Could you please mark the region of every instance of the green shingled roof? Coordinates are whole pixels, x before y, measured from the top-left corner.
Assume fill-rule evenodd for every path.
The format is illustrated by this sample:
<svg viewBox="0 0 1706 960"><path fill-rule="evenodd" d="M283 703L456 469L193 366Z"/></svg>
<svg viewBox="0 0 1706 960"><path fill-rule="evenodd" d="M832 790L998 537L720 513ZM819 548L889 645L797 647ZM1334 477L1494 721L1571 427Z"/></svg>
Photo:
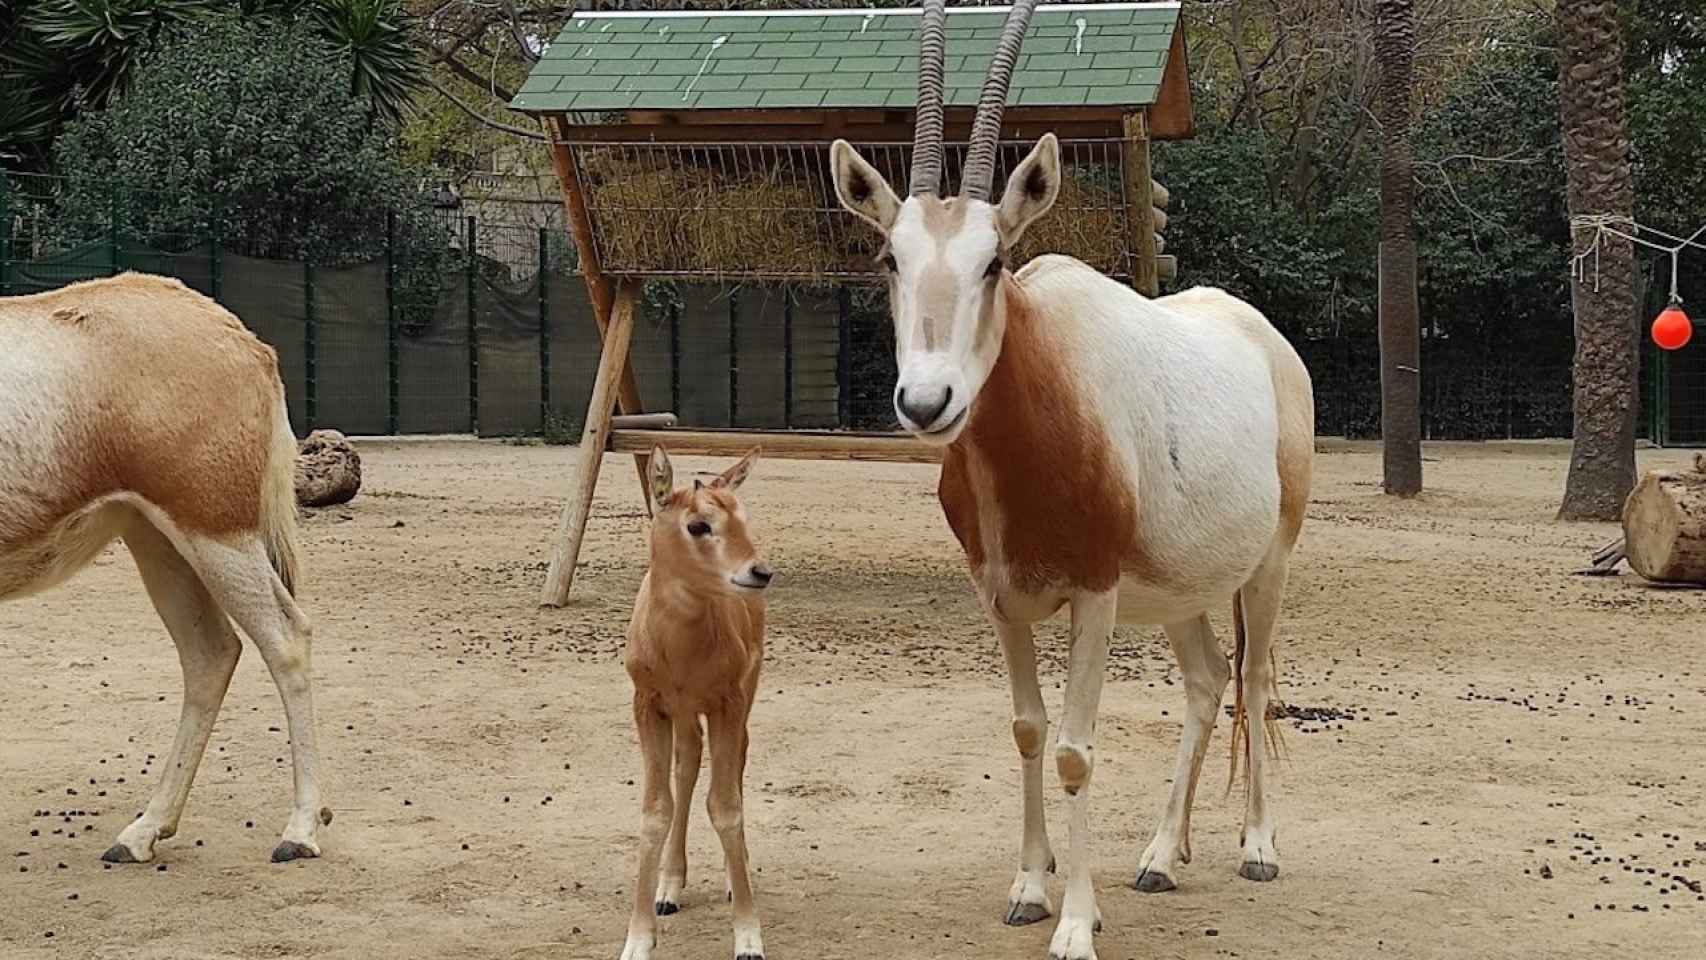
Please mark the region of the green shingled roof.
<svg viewBox="0 0 1706 960"><path fill-rule="evenodd" d="M634 109L824 108L913 107L916 97L919 10L780 11L741 13L577 13L565 24L510 105L529 114ZM1044 5L1035 12L1010 91L1009 104L1033 106L1142 106L1155 102L1180 7L1172 2ZM947 11L947 105L974 106L1006 14L1006 7L960 7Z"/></svg>

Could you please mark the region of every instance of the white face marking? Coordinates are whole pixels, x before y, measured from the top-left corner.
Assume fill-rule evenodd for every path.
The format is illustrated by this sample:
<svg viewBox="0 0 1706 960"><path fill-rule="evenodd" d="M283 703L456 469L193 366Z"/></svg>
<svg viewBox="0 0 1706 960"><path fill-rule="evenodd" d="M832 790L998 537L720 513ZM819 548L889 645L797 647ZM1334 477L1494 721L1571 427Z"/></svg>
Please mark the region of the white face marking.
<svg viewBox="0 0 1706 960"><path fill-rule="evenodd" d="M963 428L972 402L998 357L1004 321L997 303L988 302L997 286L987 273L997 258L999 242L993 205L957 197L950 206L932 199L907 198L889 234L889 251L897 268L890 281L898 376L894 401L900 421L911 433L933 443L950 444Z"/></svg>

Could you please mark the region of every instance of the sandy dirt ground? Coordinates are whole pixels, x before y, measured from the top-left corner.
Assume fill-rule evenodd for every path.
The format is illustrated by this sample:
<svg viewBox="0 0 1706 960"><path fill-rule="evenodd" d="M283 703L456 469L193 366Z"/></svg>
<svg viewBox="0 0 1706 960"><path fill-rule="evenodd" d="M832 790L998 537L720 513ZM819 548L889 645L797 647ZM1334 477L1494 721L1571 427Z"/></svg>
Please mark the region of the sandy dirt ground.
<svg viewBox="0 0 1706 960"><path fill-rule="evenodd" d="M11 958L616 958L621 948L635 864L638 762L619 650L643 560L643 515L631 464L609 458L572 607L542 612L535 602L571 451L474 442L364 443L367 488L351 506L317 512L305 522L306 606L317 621L316 672L331 824L322 860L275 866L266 861L287 813L289 780L282 711L259 657L247 649L179 832L153 865L107 868L97 859L160 776L148 756L169 749L181 694L176 658L122 547L59 591L0 607L0 957ZM1429 447L1428 494L1414 503L1382 498L1374 448L1336 444L1324 453L1281 627L1285 699L1335 719L1287 722L1289 761L1275 778L1281 877L1263 886L1236 877L1241 793L1224 796L1227 721L1220 723L1197 803L1193 861L1170 894L1137 894L1132 875L1168 788L1184 699L1159 629L1120 629L1103 702L1093 803L1095 883L1107 926L1097 942L1102 960L1161 957L1706 957L1706 632L1706 594L1569 576L1615 529L1552 523L1568 454L1561 444ZM934 467L765 461L744 492L775 570L768 663L754 720L746 816L770 958L1043 958L1053 921L1015 930L1000 923L1020 843L1019 776L1004 669L936 503ZM661 922L659 958L693 960L733 955L718 845L703 814L700 778L685 911ZM1040 633L1051 716L1059 716L1064 645L1059 622ZM1051 838L1064 850L1064 810L1048 763ZM1643 452L1643 466L1679 464L1682 454ZM721 464L680 458L677 473Z"/></svg>

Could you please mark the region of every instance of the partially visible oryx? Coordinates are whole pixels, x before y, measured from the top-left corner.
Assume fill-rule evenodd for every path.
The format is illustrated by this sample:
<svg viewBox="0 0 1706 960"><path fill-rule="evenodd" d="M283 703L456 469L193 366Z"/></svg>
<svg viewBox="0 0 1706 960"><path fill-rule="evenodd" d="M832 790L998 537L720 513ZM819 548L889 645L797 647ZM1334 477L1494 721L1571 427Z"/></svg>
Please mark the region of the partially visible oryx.
<svg viewBox="0 0 1706 960"><path fill-rule="evenodd" d="M1047 134L1012 172L998 205L990 197L1006 92L1035 1L1012 7L978 106L959 197L942 198L944 3L924 5L918 111L909 196L899 199L881 174L843 140L832 145L833 179L842 205L880 230L900 369L893 402L902 424L915 436L946 447L938 495L1007 656L1014 707L1013 736L1023 760L1024 830L1019 870L1010 890L1007 922L1032 923L1051 913L1045 880L1053 861L1043 816L1041 769L1047 722L1038 682L1031 625L1069 606L1072 643L1055 763L1070 809L1065 899L1049 952L1054 958L1091 959L1099 916L1090 874L1088 798L1094 764L1093 742L1107 648L1116 620L1164 625L1184 677L1188 706L1173 785L1154 838L1138 863L1136 886L1145 892L1172 889L1178 866L1190 859L1189 818L1194 790L1226 684L1237 677L1235 745L1249 767L1240 874L1255 881L1276 877L1275 828L1264 785L1264 721L1273 684L1272 641L1288 565L1307 503L1314 449L1311 378L1288 342L1253 307L1218 290L1199 288L1151 301L1067 256L1043 256L1012 272L1007 259L1027 227L1050 209L1062 185L1059 142ZM1230 669L1205 612L1230 603L1238 636Z"/></svg>
<svg viewBox="0 0 1706 960"><path fill-rule="evenodd" d="M320 801L310 674L310 624L292 597L298 569L293 474L296 449L274 353L229 312L175 280L129 274L30 296L0 298L0 600L46 589L71 577L118 537L128 545L150 598L176 644L186 687L181 719L162 780L142 815L127 826L102 858L112 862L150 861L159 841L172 837L241 650L233 619L259 648L284 701L294 762L295 804L273 861L319 856L318 827L332 818Z"/></svg>

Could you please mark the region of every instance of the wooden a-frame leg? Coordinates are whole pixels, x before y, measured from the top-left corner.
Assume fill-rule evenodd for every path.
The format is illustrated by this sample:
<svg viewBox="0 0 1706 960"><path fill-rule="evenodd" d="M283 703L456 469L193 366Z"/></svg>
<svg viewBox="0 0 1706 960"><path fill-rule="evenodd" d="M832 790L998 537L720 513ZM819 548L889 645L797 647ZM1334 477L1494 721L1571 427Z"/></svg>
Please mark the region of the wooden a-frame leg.
<svg viewBox="0 0 1706 960"><path fill-rule="evenodd" d="M612 312L603 340L601 357L577 454L579 461L573 485L560 515L554 540L553 553L540 601L543 606L560 607L567 603L608 439L611 418L622 373L628 363L635 308L635 286L630 283L619 283L616 288Z"/></svg>
<svg viewBox="0 0 1706 960"><path fill-rule="evenodd" d="M586 283L601 338L607 342L614 297L612 279L603 272L594 238L592 224L579 183L579 175L574 157L566 142L567 118L560 115L548 120L541 118L542 127L551 138L552 157L562 191L566 220L580 260L580 268ZM631 365L625 362L619 374L615 396L617 407L624 414L643 413L638 387ZM648 516L652 507L647 477L649 468L649 452L634 453L637 476Z"/></svg>

